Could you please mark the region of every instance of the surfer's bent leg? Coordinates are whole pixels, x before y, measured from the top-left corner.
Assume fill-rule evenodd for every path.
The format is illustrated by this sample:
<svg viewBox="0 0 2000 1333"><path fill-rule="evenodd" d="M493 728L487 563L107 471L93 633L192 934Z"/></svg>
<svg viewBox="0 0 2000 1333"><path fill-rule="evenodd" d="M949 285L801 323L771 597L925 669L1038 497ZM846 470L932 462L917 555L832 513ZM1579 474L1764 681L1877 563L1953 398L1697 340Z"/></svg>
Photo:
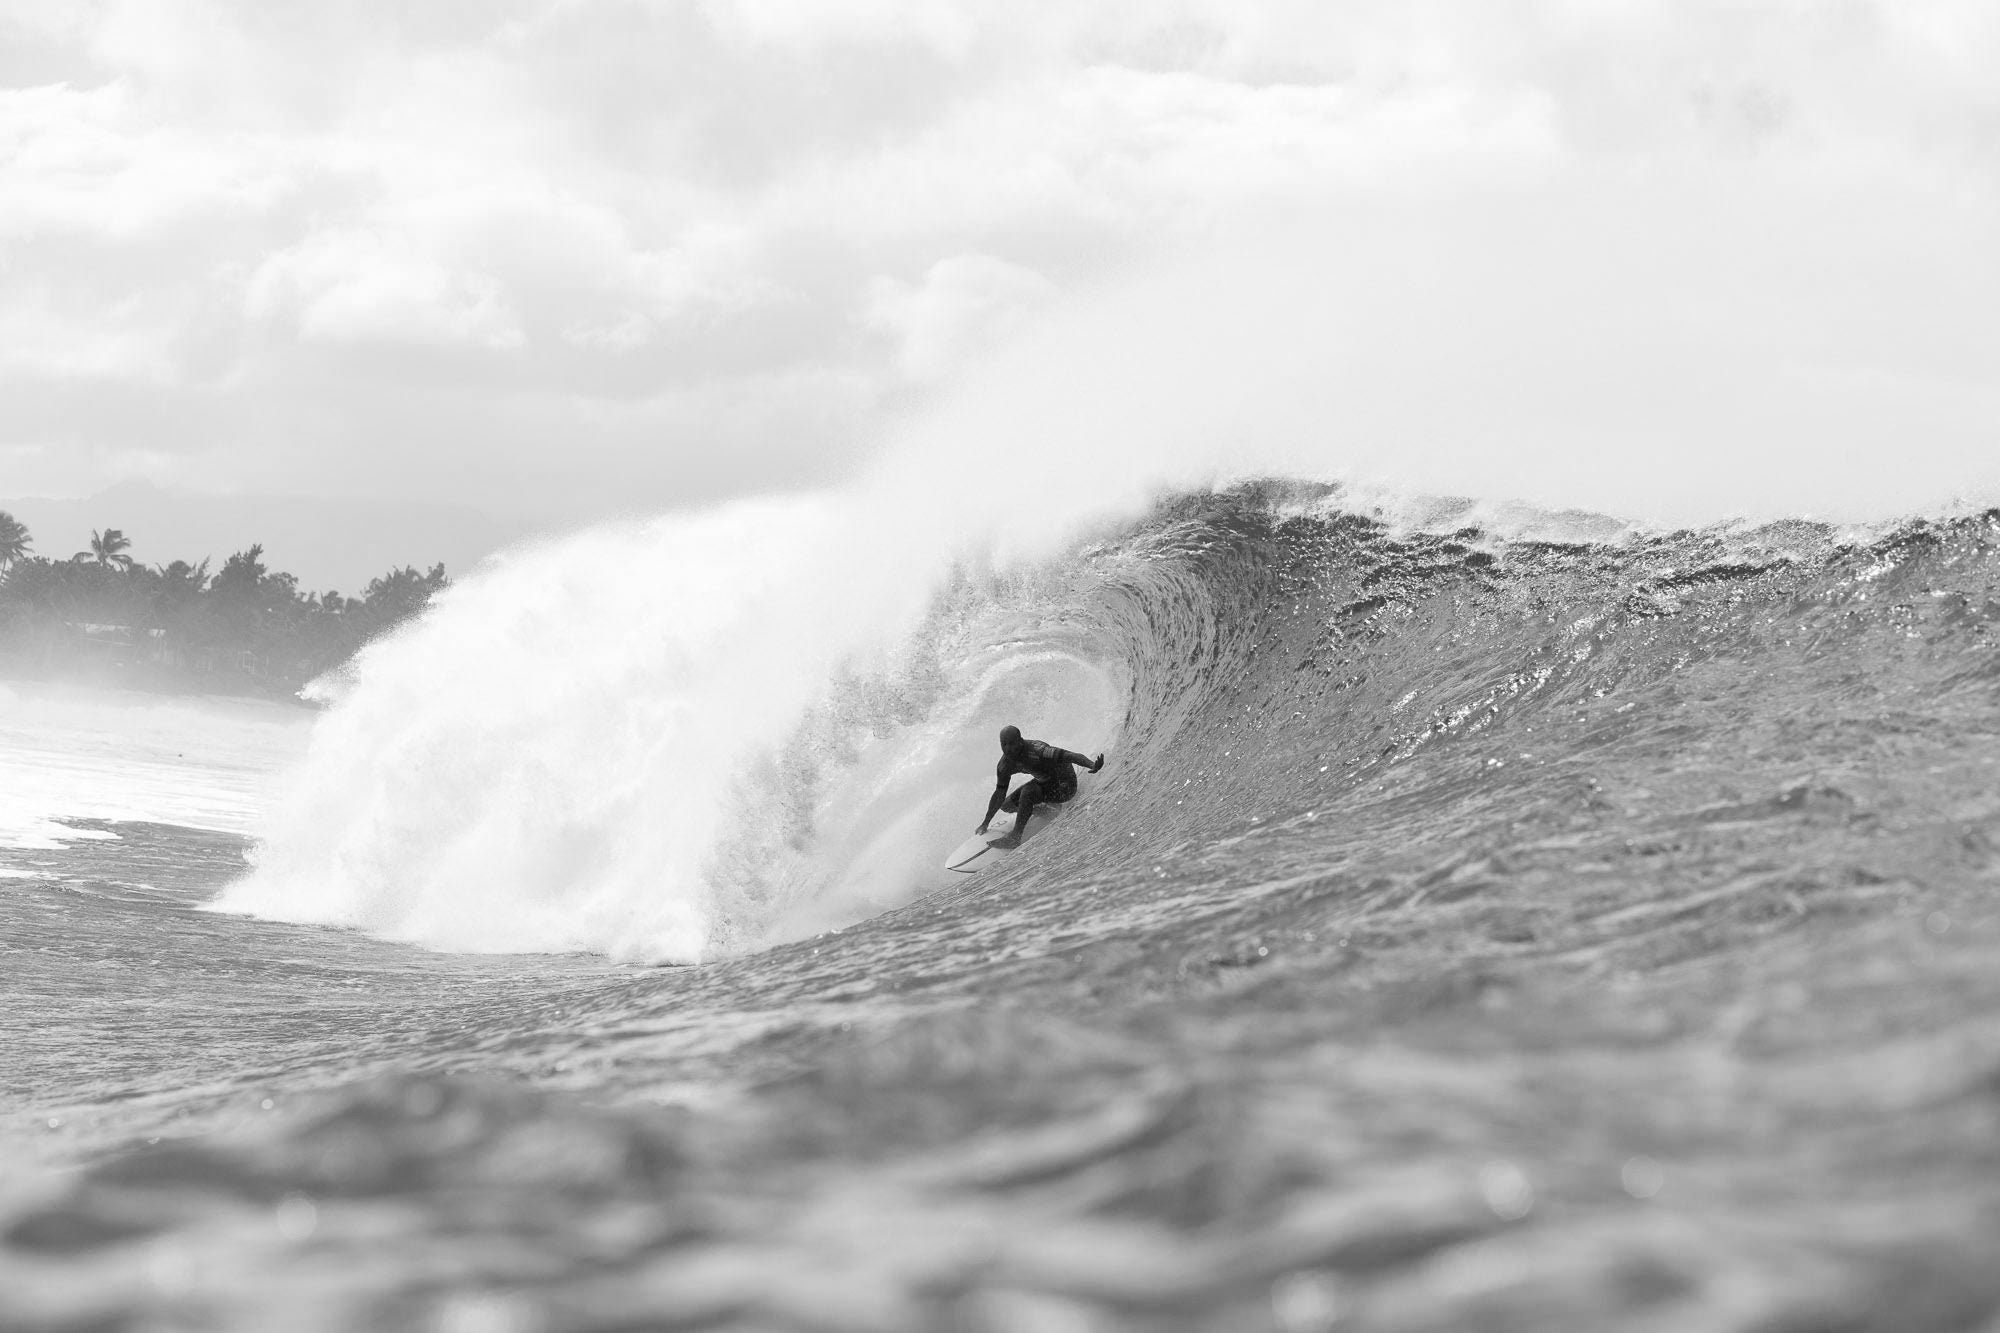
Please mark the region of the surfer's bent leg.
<svg viewBox="0 0 2000 1333"><path fill-rule="evenodd" d="M1024 834L1033 811L1042 798L1043 790L1041 781L1037 779L1024 783L1008 800L1017 813L1012 832L1007 836L1013 840L1019 840Z"/></svg>

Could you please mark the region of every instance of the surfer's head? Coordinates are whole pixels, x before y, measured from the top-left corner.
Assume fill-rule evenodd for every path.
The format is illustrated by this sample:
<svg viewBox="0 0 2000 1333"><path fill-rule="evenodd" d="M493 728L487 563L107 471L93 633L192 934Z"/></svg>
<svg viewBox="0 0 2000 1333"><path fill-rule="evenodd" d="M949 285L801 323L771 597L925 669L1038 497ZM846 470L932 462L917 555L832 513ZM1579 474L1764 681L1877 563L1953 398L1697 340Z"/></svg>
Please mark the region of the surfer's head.
<svg viewBox="0 0 2000 1333"><path fill-rule="evenodd" d="M1007 725L1002 728L999 734L1000 743L1004 751L1011 751L1022 744L1022 734L1018 727L1011 725Z"/></svg>

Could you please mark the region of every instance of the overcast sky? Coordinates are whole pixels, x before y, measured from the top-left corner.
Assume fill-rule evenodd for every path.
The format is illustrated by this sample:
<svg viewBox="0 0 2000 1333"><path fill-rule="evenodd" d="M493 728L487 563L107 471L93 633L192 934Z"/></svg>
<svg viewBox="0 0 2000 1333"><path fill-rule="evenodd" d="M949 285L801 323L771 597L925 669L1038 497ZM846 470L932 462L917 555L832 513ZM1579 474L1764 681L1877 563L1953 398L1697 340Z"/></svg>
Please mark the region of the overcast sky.
<svg viewBox="0 0 2000 1333"><path fill-rule="evenodd" d="M1130 0L327 0L0 0L0 495L85 495L132 478L186 490L451 502L541 523L837 481L963 391L976 414L1030 393L1081 337L1131 345L1103 385L1154 414L1107 406L1093 430L1153 430L1163 412L1206 428L1320 437L1329 461L1428 486L1602 502L1689 480L1679 449L1822 505L1901 477L1912 503L2000 477L2000 9L1986 0ZM1602 455L1654 460L1625 491L1564 487ZM1303 405L1265 421L1230 396L1270 365L1256 392ZM1809 484L1831 439L1841 481Z"/></svg>

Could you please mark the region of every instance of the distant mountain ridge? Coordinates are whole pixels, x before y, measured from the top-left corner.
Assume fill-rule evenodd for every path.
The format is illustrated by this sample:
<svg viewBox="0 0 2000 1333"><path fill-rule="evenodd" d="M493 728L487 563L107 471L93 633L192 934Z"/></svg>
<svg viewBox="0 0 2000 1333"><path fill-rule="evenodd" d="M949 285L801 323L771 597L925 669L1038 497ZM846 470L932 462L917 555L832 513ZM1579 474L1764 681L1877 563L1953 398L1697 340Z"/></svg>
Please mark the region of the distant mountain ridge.
<svg viewBox="0 0 2000 1333"><path fill-rule="evenodd" d="M83 499L0 498L0 511L11 513L32 532L34 555L61 559L88 548L93 530L117 527L131 540L130 555L148 565L162 565L178 558L195 564L208 557L217 569L230 554L261 542L268 566L297 574L302 590L358 593L368 581L403 565L424 569L443 561L453 578L463 576L482 558L532 532L527 523L501 519L469 506L377 499L193 495L171 491L147 482L130 480Z"/></svg>

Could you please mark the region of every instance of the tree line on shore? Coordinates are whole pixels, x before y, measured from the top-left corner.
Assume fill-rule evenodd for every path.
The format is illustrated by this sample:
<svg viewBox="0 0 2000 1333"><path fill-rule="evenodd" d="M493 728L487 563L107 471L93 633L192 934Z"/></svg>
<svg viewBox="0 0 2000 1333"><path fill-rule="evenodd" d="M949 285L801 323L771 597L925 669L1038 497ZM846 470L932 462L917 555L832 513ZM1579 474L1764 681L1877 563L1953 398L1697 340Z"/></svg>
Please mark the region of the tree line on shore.
<svg viewBox="0 0 2000 1333"><path fill-rule="evenodd" d="M441 563L424 572L404 566L371 581L358 597L345 596L337 590L305 592L294 575L265 566L261 543L231 554L213 574L208 559L148 566L132 558L130 539L117 528L93 531L90 548L67 558L35 556L30 531L10 514L0 510L0 668L32 676L79 675L154 688L292 695L309 680L346 661L365 644L419 613L450 582Z"/></svg>

